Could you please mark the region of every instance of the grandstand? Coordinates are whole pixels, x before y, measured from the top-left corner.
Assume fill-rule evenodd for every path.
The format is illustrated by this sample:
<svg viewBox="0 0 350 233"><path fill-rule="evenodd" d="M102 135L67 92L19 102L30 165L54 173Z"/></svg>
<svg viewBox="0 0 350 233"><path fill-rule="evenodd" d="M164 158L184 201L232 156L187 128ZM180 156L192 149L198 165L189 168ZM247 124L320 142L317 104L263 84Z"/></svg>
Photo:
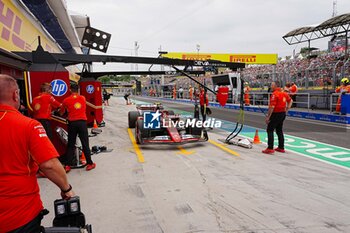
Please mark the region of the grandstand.
<svg viewBox="0 0 350 233"><path fill-rule="evenodd" d="M302 57L300 56L283 61L279 61L277 65L252 65L243 70L243 77L250 82L251 87L256 88L262 88L267 86L271 81L276 79L281 81L282 83L295 82L300 87L306 89L321 89L325 88L334 89L335 86L339 84L340 77L348 76L350 72L350 59L346 59L343 52L331 52L323 51L311 57Z"/></svg>

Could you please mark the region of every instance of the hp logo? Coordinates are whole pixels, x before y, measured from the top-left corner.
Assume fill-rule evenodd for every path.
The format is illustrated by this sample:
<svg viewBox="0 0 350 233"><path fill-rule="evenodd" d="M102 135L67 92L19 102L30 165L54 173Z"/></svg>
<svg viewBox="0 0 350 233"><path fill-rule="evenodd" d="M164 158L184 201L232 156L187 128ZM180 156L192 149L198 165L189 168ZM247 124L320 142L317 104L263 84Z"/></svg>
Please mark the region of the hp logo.
<svg viewBox="0 0 350 233"><path fill-rule="evenodd" d="M92 85L87 85L86 90L87 93L92 94L94 91L94 86Z"/></svg>
<svg viewBox="0 0 350 233"><path fill-rule="evenodd" d="M60 79L56 79L52 81L51 82L52 90L52 94L55 96L61 96L65 95L68 89L68 88L67 84L62 80Z"/></svg>

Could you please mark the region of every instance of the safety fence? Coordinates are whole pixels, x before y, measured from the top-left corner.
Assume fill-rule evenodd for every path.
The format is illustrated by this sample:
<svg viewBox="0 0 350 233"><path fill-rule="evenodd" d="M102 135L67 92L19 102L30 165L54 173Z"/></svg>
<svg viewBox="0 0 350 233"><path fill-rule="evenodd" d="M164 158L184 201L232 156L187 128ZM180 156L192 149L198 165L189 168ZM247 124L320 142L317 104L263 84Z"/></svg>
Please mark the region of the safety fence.
<svg viewBox="0 0 350 233"><path fill-rule="evenodd" d="M252 104L253 105L268 105L269 101L270 101L270 97L272 93L262 92L253 92L249 94L250 96L250 101ZM296 99L296 101L294 101L294 106L297 106L301 108L305 108L310 109L310 93L297 93L296 95L295 93Z"/></svg>
<svg viewBox="0 0 350 233"><path fill-rule="evenodd" d="M111 90L114 96L123 96L127 93L132 93L135 91L131 88L127 88L123 87L124 88L109 88L109 90Z"/></svg>
<svg viewBox="0 0 350 233"><path fill-rule="evenodd" d="M298 118L312 120L322 121L326 122L343 124L350 125L350 116L348 115L343 116L341 115L330 114L329 112L322 112L306 111L301 109L293 108L292 109L288 111L288 116ZM256 106L250 105L252 106L246 106L244 107L245 111L250 112L254 112L259 113L268 111L266 106ZM193 103L193 102L187 99L177 99L175 100L171 98L151 97L153 101L154 100L167 100L186 103ZM227 109L240 110L240 106L236 104L227 104L223 107ZM219 103L213 102L209 102L209 106L216 107L221 107Z"/></svg>
<svg viewBox="0 0 350 233"><path fill-rule="evenodd" d="M190 94L188 91L186 91L182 93L176 93L176 99L191 99ZM163 95L160 94L159 96L161 96L165 98L173 98L174 96L173 92L163 92ZM210 92L207 92L209 100L210 101L215 102L216 100L216 95ZM192 99L195 99L195 95L193 92L192 97Z"/></svg>

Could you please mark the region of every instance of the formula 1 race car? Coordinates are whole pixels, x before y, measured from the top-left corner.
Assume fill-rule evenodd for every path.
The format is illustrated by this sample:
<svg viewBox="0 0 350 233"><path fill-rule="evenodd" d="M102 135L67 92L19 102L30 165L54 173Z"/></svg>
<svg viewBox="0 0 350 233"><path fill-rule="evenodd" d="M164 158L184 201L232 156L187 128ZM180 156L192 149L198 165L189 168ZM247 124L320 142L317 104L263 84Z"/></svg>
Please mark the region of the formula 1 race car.
<svg viewBox="0 0 350 233"><path fill-rule="evenodd" d="M150 143L157 144L179 144L195 142L204 142L208 140L208 133L199 123L202 123L196 119L189 117L180 117L180 115L176 115L172 110L165 110L161 103L156 103L154 104L146 104L136 105L137 111L130 111L128 114L128 118L129 128L135 128L135 139L137 144L146 144Z"/></svg>

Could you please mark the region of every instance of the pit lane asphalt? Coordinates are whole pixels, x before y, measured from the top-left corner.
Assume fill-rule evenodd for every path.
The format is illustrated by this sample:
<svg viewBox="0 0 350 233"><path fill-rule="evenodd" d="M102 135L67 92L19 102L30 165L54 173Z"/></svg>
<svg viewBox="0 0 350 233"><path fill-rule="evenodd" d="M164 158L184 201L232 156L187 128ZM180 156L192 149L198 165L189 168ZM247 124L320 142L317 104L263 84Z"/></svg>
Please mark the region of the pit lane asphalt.
<svg viewBox="0 0 350 233"><path fill-rule="evenodd" d="M233 146L226 146L240 155L238 157L208 142L204 143L183 145L181 151L176 145L145 145L139 146L144 158L144 163L139 163L127 131L127 112L136 110L134 105L126 106L122 98L112 97L109 105L104 109L106 125L100 135L90 138L90 145L105 145L113 152L94 155L92 158L97 165L96 169L88 172L82 169L72 170L68 175L74 191L81 197L81 207L86 216L87 223L92 224L94 233L139 233L182 233L197 232L212 233L221 232L260 233L307 233L350 232L350 184L350 171L288 152L285 154L265 155L260 152L265 146L256 144L251 150ZM50 226L54 215L53 200L59 198L59 189L45 178L39 180L43 203L51 212L43 221L43 226ZM223 137L228 132L210 131L209 138L218 143L218 139Z"/></svg>
<svg viewBox="0 0 350 233"><path fill-rule="evenodd" d="M346 148L350 148L350 130L343 125L303 119L287 117L284 124L284 132L290 135L308 139ZM254 113L245 111L244 124L251 127L263 129L266 129L265 116L261 113ZM235 122L240 111L237 110L209 107L212 109L212 115L209 117ZM193 113L194 105L192 104L163 100L160 101L168 107ZM149 102L159 101L160 100L144 97L133 96L134 99Z"/></svg>

